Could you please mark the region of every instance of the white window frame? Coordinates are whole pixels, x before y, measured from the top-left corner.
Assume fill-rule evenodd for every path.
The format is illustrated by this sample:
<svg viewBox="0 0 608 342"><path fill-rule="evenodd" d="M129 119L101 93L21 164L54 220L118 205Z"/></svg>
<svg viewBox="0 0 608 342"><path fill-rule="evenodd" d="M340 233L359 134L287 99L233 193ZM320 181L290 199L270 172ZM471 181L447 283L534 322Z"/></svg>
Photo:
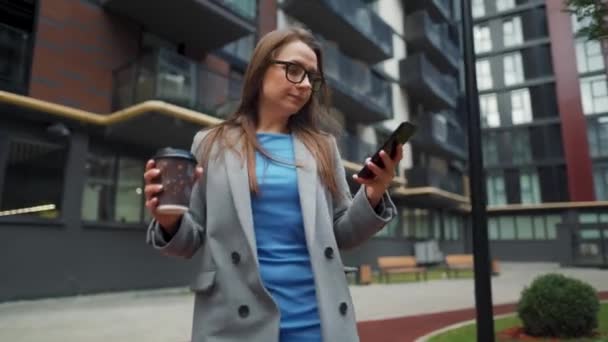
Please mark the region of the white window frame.
<svg viewBox="0 0 608 342"><path fill-rule="evenodd" d="M529 90L528 88L513 90L510 95L511 97L511 113L512 123L516 125L525 123L532 122L533 119L531 102Z"/></svg>
<svg viewBox="0 0 608 342"><path fill-rule="evenodd" d="M479 18L485 16L486 13L485 8L485 1L483 0L472 0L472 14L473 18Z"/></svg>
<svg viewBox="0 0 608 342"><path fill-rule="evenodd" d="M475 25L474 28L474 41L475 53L479 54L480 53L488 52L492 50L492 41L490 27L486 25Z"/></svg>
<svg viewBox="0 0 608 342"><path fill-rule="evenodd" d="M504 76L504 82L506 86L510 86L523 83L524 79L523 60L520 52L514 52L503 56Z"/></svg>
<svg viewBox="0 0 608 342"><path fill-rule="evenodd" d="M480 110L482 122L482 127L500 127L500 112L498 108L497 95L494 93L490 94L479 95Z"/></svg>
<svg viewBox="0 0 608 342"><path fill-rule="evenodd" d="M576 40L576 46L577 68L579 73L583 73L595 71L599 71L604 70L605 66L604 56L602 50L601 43L597 41L593 40L588 40L585 38L580 38Z"/></svg>
<svg viewBox="0 0 608 342"><path fill-rule="evenodd" d="M606 75L599 75L582 78L580 79L581 97L583 108L584 115L589 115L608 112L608 87Z"/></svg>
<svg viewBox="0 0 608 342"><path fill-rule="evenodd" d="M489 59L481 59L476 61L476 65L477 85L478 90L485 90L493 88L493 80L491 70L491 65Z"/></svg>
<svg viewBox="0 0 608 342"><path fill-rule="evenodd" d="M522 23L521 18L516 16L517 17L512 17L504 21L502 26L503 28L503 46L508 47L520 45L524 43L523 36Z"/></svg>

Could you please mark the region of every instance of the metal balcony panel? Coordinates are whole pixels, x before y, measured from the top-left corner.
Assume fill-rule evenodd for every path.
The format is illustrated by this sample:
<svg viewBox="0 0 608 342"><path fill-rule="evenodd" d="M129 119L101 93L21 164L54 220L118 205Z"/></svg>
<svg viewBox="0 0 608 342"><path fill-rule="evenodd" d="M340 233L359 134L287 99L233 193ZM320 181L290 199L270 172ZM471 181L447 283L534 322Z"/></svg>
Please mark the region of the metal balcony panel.
<svg viewBox="0 0 608 342"><path fill-rule="evenodd" d="M412 13L421 9L428 9L430 14L435 18L439 20L447 21L451 21L451 15L450 0L426 0L422 1L404 0L403 3L406 13Z"/></svg>
<svg viewBox="0 0 608 342"><path fill-rule="evenodd" d="M419 127L417 132L412 139L412 143L416 146L435 155L438 155L450 159L467 160L466 140L466 136L461 124L457 122L455 116L448 112L442 112L440 113L423 113L418 115L419 119L417 122ZM443 122L439 122L435 119L436 115L440 115L444 118L448 118Z"/></svg>
<svg viewBox="0 0 608 342"><path fill-rule="evenodd" d="M409 95L419 102L424 104L426 108L430 110L453 109L457 105L458 85L455 79L451 76L439 72L430 62L424 54L420 53L408 57L400 61L400 78L403 85L407 90Z"/></svg>
<svg viewBox="0 0 608 342"><path fill-rule="evenodd" d="M404 36L407 43L408 51L414 52L426 52L435 61L439 68L445 71L457 71L459 62L458 49L448 36L446 24L437 24L432 21L427 12L423 11L418 11L407 16L405 22L405 31Z"/></svg>
<svg viewBox="0 0 608 342"><path fill-rule="evenodd" d="M392 119L392 109L384 108L364 97L359 96L348 87L350 86L341 82L341 81L328 78L328 84L332 91L332 105L344 113L347 120L351 120L363 123L370 123Z"/></svg>
<svg viewBox="0 0 608 342"><path fill-rule="evenodd" d="M352 56L372 64L388 59L393 55L392 30L381 18L358 1L350 0L285 0L280 6L286 13L304 23L313 31L321 34L330 40L337 42L343 51Z"/></svg>
<svg viewBox="0 0 608 342"><path fill-rule="evenodd" d="M256 28L253 22L253 18L248 18L226 4L222 4L218 1L210 0L175 0L171 1L161 0L101 0L102 5L111 11L125 16L142 25L144 29L177 43L182 43L194 50L208 51L214 49L219 48L228 43L255 32Z"/></svg>

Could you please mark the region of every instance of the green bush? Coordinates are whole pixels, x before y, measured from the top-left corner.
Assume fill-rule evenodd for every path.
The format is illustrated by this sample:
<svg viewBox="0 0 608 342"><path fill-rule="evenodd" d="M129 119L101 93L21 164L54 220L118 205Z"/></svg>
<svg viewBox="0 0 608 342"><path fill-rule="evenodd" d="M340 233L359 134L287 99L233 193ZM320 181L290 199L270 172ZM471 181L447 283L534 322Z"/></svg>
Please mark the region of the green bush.
<svg viewBox="0 0 608 342"><path fill-rule="evenodd" d="M523 290L521 298L517 308L518 314L523 323L526 334L534 336L568 338L573 338L589 336L598 325L598 313L600 305L595 288L579 280L558 274L546 274L535 279L531 285Z"/></svg>

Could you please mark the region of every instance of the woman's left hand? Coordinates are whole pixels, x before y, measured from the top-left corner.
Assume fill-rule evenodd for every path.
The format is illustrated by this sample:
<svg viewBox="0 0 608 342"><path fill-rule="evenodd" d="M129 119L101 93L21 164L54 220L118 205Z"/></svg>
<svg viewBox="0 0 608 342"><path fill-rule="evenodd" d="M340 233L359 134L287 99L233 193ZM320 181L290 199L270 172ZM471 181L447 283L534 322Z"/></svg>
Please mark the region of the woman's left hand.
<svg viewBox="0 0 608 342"><path fill-rule="evenodd" d="M370 157L366 161L366 165L375 176L375 177L369 179L359 178L356 174L352 177L357 183L365 185L367 197L372 207L376 207L380 202L383 195L389 187L395 176L395 168L401 160L403 156L403 152L402 145L397 145L397 153L393 159L383 150L379 153L385 167L382 168L372 162Z"/></svg>

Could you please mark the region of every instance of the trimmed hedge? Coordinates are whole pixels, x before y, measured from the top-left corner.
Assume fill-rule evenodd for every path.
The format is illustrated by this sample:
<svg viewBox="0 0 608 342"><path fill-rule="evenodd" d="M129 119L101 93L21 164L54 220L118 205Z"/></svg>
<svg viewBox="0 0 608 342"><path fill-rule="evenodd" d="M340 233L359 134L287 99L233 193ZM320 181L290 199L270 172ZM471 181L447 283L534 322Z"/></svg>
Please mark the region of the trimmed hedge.
<svg viewBox="0 0 608 342"><path fill-rule="evenodd" d="M542 337L577 338L591 335L598 325L598 314L600 305L596 290L588 284L576 279L559 274L546 274L536 278L531 285L523 290L521 298L517 308L518 314L523 323L525 331L529 335Z"/></svg>

